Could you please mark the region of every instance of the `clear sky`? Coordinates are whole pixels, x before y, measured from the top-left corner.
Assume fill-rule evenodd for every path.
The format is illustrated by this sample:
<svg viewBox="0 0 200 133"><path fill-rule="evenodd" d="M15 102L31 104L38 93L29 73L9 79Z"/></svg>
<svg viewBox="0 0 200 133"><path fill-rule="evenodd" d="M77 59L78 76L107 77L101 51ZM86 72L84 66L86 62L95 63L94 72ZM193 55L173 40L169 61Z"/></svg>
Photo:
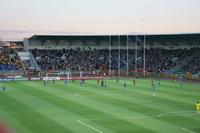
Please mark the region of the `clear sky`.
<svg viewBox="0 0 200 133"><path fill-rule="evenodd" d="M138 33L153 34L176 33L200 33L200 0L0 0L0 36L2 40L21 40L25 37L29 37L35 34L131 34Z"/></svg>

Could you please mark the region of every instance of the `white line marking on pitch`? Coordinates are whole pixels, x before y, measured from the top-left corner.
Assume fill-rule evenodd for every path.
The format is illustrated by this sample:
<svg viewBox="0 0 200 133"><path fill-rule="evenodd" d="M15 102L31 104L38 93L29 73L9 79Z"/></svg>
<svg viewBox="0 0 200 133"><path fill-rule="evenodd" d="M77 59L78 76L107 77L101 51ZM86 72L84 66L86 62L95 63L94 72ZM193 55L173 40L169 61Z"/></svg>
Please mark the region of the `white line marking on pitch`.
<svg viewBox="0 0 200 133"><path fill-rule="evenodd" d="M185 128L180 128L183 130L190 133L197 133L195 132Z"/></svg>
<svg viewBox="0 0 200 133"><path fill-rule="evenodd" d="M85 120L93 120L97 121L106 120L114 120L117 119L115 120L119 119L123 119L128 120L137 119L148 118L152 118L156 116L141 116L131 117L127 116L125 117L109 118L110 117L106 118L100 118L86 119L82 119Z"/></svg>
<svg viewBox="0 0 200 133"><path fill-rule="evenodd" d="M157 115L157 117L166 116L166 115L179 114L191 113L195 111L177 111L175 112L170 112L164 113Z"/></svg>
<svg viewBox="0 0 200 133"><path fill-rule="evenodd" d="M74 94L76 96L80 96L80 93L82 92L78 92Z"/></svg>
<svg viewBox="0 0 200 133"><path fill-rule="evenodd" d="M98 129L93 127L90 125L85 123L80 120L77 120L77 122L89 128L94 130L95 131L99 133L104 133Z"/></svg>
<svg viewBox="0 0 200 133"><path fill-rule="evenodd" d="M115 120L120 119L127 119L125 120L131 119L129 120L134 119L145 119L149 118L164 117L178 116L181 115L191 115L191 113L195 112L193 111L175 111L177 112L172 112L164 113L156 115L154 115L144 116L144 115L132 117L130 116L123 116L125 117L121 116L123 117L112 118L106 117L108 118L100 118L86 119L82 119L85 120L97 120L95 121L101 120L99 121L104 120L110 120L117 119Z"/></svg>
<svg viewBox="0 0 200 133"><path fill-rule="evenodd" d="M77 93L73 94L76 96L79 96L79 94Z"/></svg>

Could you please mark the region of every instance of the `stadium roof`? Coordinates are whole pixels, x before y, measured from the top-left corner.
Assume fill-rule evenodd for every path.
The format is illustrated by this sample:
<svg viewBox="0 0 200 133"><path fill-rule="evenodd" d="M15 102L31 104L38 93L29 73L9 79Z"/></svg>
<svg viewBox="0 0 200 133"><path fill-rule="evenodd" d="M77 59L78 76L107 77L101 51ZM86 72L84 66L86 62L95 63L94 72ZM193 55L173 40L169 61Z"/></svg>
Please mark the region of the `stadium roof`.
<svg viewBox="0 0 200 133"><path fill-rule="evenodd" d="M36 40L34 39L41 40L75 40L90 39L104 39L109 36L99 35L98 36L92 35L35 35L30 38L28 39L32 40Z"/></svg>
<svg viewBox="0 0 200 133"><path fill-rule="evenodd" d="M31 37L28 39L33 40L37 39L40 40L68 40L73 39L71 40L78 39L76 40L83 39L105 39L109 37L109 36L114 37L118 37L118 36L122 37L122 38L127 36L128 35L36 35L35 35ZM176 38L188 38L195 39L200 38L200 33L195 33L193 34L160 34L148 35L150 34L145 35L145 36L150 39L151 38L158 38L156 39L161 38L159 39L164 38L162 39L167 38L174 39L174 38L178 39ZM142 34L138 35L137 36L139 37L143 37L144 35L140 35ZM134 37L137 35L129 35L128 36L132 37Z"/></svg>
<svg viewBox="0 0 200 133"><path fill-rule="evenodd" d="M126 42L127 38L127 35L126 35L35 35L28 39L31 41L34 40L44 41L49 40L55 41L68 40L68 41L79 40L85 41L90 40L101 41L110 39L109 38L109 36L111 36L113 42L113 40L117 41L118 37L119 36L120 36L121 43L122 42ZM145 35L146 37L146 42L153 42L164 43L168 42L176 44L177 42L182 43L190 44L191 46L194 42L196 46L197 45L200 45L200 33L196 33L192 34L165 34ZM135 41L135 37L136 35L128 35L130 40ZM144 39L144 35L138 35L137 36L141 41Z"/></svg>

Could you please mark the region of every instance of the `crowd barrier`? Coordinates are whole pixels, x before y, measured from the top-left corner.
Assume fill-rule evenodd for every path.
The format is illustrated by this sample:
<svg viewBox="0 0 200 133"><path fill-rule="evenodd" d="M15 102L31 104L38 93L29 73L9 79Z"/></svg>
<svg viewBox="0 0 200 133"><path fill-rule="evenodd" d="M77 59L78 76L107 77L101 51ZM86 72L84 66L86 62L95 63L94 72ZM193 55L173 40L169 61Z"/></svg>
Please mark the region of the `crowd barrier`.
<svg viewBox="0 0 200 133"><path fill-rule="evenodd" d="M104 78L106 79L117 78L117 76L104 76L90 75L89 76L87 75L83 77L81 77L77 75L71 77L61 76L53 76L45 77L47 76L40 77L34 76L30 76L26 78L26 77L19 75L3 75L5 76L0 76L0 81L25 81L30 80L28 81L41 80L83 80L81 79L88 80L96 80L100 79L99 80ZM145 77L143 76L136 76L138 77L130 76L121 76L121 78L157 78L164 79L175 80L179 80L179 77L172 75L161 75L158 77L159 76L147 75ZM199 83L200 79L199 78L195 79L193 79L189 78L191 79L186 79L184 80L191 81L198 81Z"/></svg>

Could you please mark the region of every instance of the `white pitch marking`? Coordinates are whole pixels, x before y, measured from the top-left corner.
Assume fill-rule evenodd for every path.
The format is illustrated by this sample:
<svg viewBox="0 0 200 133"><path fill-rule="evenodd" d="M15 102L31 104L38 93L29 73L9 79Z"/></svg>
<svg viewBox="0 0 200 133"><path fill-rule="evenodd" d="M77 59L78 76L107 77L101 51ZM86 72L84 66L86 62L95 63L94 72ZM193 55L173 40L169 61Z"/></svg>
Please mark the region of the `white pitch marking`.
<svg viewBox="0 0 200 133"><path fill-rule="evenodd" d="M81 96L78 94L81 92L78 92L73 95L77 96Z"/></svg>
<svg viewBox="0 0 200 133"><path fill-rule="evenodd" d="M152 118L156 116L142 116L130 117L126 116L128 117L123 117L111 118L107 117L109 118L100 118L86 119L82 119L85 120L93 120L97 121L106 120L114 120L117 119L115 120L120 119L130 120L133 119L139 119L148 118Z"/></svg>
<svg viewBox="0 0 200 133"><path fill-rule="evenodd" d="M185 128L180 128L183 130L190 133L197 133L195 132Z"/></svg>
<svg viewBox="0 0 200 133"><path fill-rule="evenodd" d="M77 122L95 131L99 133L104 133L98 129L95 128L90 125L85 123L80 120L77 120Z"/></svg>
<svg viewBox="0 0 200 133"><path fill-rule="evenodd" d="M73 94L76 96L79 96L78 93Z"/></svg>
<svg viewBox="0 0 200 133"><path fill-rule="evenodd" d="M167 115L178 114L182 114L194 112L195 111L177 111L175 112L170 112L159 114L156 116L159 117Z"/></svg>
<svg viewBox="0 0 200 133"><path fill-rule="evenodd" d="M129 120L134 119L145 119L149 118L164 117L178 116L181 115L189 115L193 112L195 111L175 111L177 112L172 112L164 113L156 115L152 115L146 116L142 115L133 117L127 116L122 117L124 116L121 117L113 118L106 117L108 118L100 118L86 119L82 119L85 120L98 120L96 121L101 120L106 120L121 119L127 119L125 120L131 119Z"/></svg>

